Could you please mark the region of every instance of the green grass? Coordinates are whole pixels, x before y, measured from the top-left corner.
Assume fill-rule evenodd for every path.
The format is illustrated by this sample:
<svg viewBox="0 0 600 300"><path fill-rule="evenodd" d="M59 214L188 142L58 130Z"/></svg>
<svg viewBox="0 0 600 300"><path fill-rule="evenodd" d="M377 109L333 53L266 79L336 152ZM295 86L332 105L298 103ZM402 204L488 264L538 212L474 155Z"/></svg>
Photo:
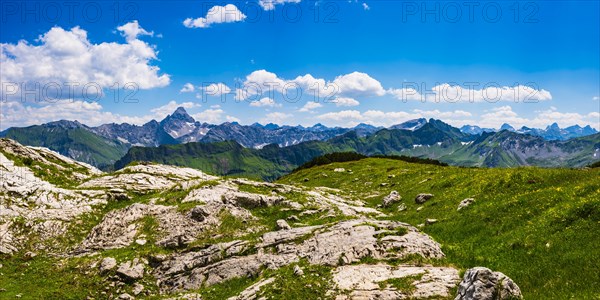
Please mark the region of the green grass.
<svg viewBox="0 0 600 300"><path fill-rule="evenodd" d="M261 297L274 300L305 299L317 300L320 299L333 299L333 297L326 295L329 290L333 288L332 283L332 267L311 265L304 260L298 263L285 266L276 270L264 269L256 276L231 279L214 285L203 287L197 290L188 291L194 293L199 293L203 299L210 300L217 300L226 299L237 295L245 289L263 279L274 278L274 281L260 288L257 299L262 299ZM300 266L305 274L301 276L294 274L294 266Z"/></svg>
<svg viewBox="0 0 600 300"><path fill-rule="evenodd" d="M243 277L241 278L236 278L217 284L201 289L197 292L201 293L202 299L211 300L216 300L227 299L237 295L258 280L256 277Z"/></svg>
<svg viewBox="0 0 600 300"><path fill-rule="evenodd" d="M101 291L104 291L104 279L98 275L88 271L84 265L87 259L75 258L67 260L38 256L30 260L23 257L24 253L20 253L8 259L7 257L0 257L0 260L3 266L0 271L3 275L0 278L0 287L6 290L0 293L0 299L15 299L18 294L22 295L22 299L84 299L88 296L94 296Z"/></svg>
<svg viewBox="0 0 600 300"><path fill-rule="evenodd" d="M37 127L37 125L24 128L10 128L5 133L5 137L15 140L22 144L27 145L47 147L65 155L70 153L75 155L75 159L89 163L103 169L111 169L115 161L127 153L128 146L117 141L113 141L98 136L83 128L67 129L56 127L49 128L42 125Z"/></svg>
<svg viewBox="0 0 600 300"><path fill-rule="evenodd" d="M425 226L422 230L441 243L448 262L464 269L477 266L483 266L505 273L519 285L526 299L588 299L600 296L600 285L589 282L600 282L600 233L600 170L547 169L535 168L493 169L466 168L413 164L392 160L371 158L358 161L334 164L303 170L281 178L278 182L312 187L323 186L340 189L349 198L366 201L367 206L374 207L381 203L382 198L393 190L398 190L403 200L389 208L381 208L391 219L409 223L413 225L423 224L427 218L438 219L438 223ZM414 203L414 197L420 193L433 193L435 197L422 205ZM470 197L475 198L475 203L460 211L456 211L460 201ZM336 168L352 169L354 174L332 172ZM408 208L400 213L396 208L403 202ZM420 206L424 206L420 212L415 209Z"/></svg>
<svg viewBox="0 0 600 300"><path fill-rule="evenodd" d="M420 280L424 274L419 274L417 275L398 278L391 278L381 282L379 282L379 286L382 290L387 287L391 287L408 294L412 293L417 288L413 284L413 282Z"/></svg>
<svg viewBox="0 0 600 300"><path fill-rule="evenodd" d="M331 268L326 266L311 265L302 260L299 264L285 266L277 270L265 270L263 277L274 277L276 281L260 289L259 295L266 297L266 299L280 299L284 300L291 299L333 299L333 297L327 295L327 291L333 289L332 280ZM294 265L299 265L305 274L301 276L294 274Z"/></svg>

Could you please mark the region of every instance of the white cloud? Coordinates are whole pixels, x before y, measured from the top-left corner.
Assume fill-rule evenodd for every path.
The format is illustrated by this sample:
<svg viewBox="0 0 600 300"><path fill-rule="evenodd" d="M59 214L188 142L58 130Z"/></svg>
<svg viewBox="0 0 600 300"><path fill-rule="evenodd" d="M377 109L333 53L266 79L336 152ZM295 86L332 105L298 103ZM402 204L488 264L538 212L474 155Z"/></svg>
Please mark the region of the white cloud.
<svg viewBox="0 0 600 300"><path fill-rule="evenodd" d="M168 115L174 112L178 107L182 107L186 109L190 109L200 107L201 105L197 103L192 102L188 102L178 103L176 101L172 100L171 101L164 105L160 107L154 108L150 110L153 113L152 118L156 119L157 120L162 120Z"/></svg>
<svg viewBox="0 0 600 300"><path fill-rule="evenodd" d="M366 10L370 10L370 8L367 3L362 3L363 9Z"/></svg>
<svg viewBox="0 0 600 300"><path fill-rule="evenodd" d="M270 123L280 124L286 122L284 121L292 117L292 116L293 115L280 112L273 112L265 115L265 118L261 119L260 122L265 124Z"/></svg>
<svg viewBox="0 0 600 300"><path fill-rule="evenodd" d="M361 103L360 102L352 98L344 97L338 97L333 100L337 107L348 107L357 106Z"/></svg>
<svg viewBox="0 0 600 300"><path fill-rule="evenodd" d="M355 126L364 121L365 121L365 117L362 115L360 111L354 110L346 110L342 111L336 112L331 112L323 114L317 117L317 119L328 121L333 121L333 124L338 125L347 126L352 127L350 126Z"/></svg>
<svg viewBox="0 0 600 300"><path fill-rule="evenodd" d="M159 74L160 68L149 63L157 59L157 53L155 47L132 37L142 33L134 31L136 27L126 24L118 29L129 38L125 44L115 42L94 44L88 39L86 31L78 27L66 30L60 27L54 27L38 38L39 43L35 45L23 40L15 44L7 43L0 43L0 64L2 68L0 75L0 82L26 83L29 87L39 83L40 94L45 84L58 84L61 88L61 94L55 97L62 99L81 96L83 86L90 84L100 88L108 88L117 83L122 87L128 83L132 83L141 89L147 89L166 86L171 82L168 74ZM73 83L78 85L71 89L64 83ZM20 89L16 89L16 96L20 95Z"/></svg>
<svg viewBox="0 0 600 300"><path fill-rule="evenodd" d="M305 75L296 77L294 80L289 81L289 83L296 85L302 89L303 93L307 93L311 95L315 95L319 97L326 97L331 95L337 92L337 88L330 83L328 83L323 79L313 77L310 73Z"/></svg>
<svg viewBox="0 0 600 300"><path fill-rule="evenodd" d="M323 105L317 102L311 101L309 102L307 102L300 110L299 108L299 112L312 112L314 109L321 108Z"/></svg>
<svg viewBox="0 0 600 300"><path fill-rule="evenodd" d="M244 100L254 96L272 92L285 93L295 93L291 90L300 88L303 94L316 95L320 99L330 100L341 95L372 96L380 96L385 95L385 91L379 82L365 73L355 72L339 76L332 81L327 81L321 78L316 78L310 74L299 76L292 80L283 79L276 74L263 69L252 72L248 75L243 83L243 88L236 90L236 100Z"/></svg>
<svg viewBox="0 0 600 300"><path fill-rule="evenodd" d="M194 85L190 83L186 83L180 91L182 93L188 93L196 91Z"/></svg>
<svg viewBox="0 0 600 300"><path fill-rule="evenodd" d="M600 100L600 96L595 96L591 98L593 99L591 100Z"/></svg>
<svg viewBox="0 0 600 300"><path fill-rule="evenodd" d="M240 122L240 119L230 115L226 115L226 112L218 105L212 105L211 108L205 110L201 112L191 115L194 119L202 123L205 122L213 124L219 124L225 122Z"/></svg>
<svg viewBox="0 0 600 300"><path fill-rule="evenodd" d="M549 125L556 122L561 127L566 127L574 125L579 125L583 126L588 124L596 129L600 128L600 114L596 112L585 114L566 112L559 112L556 108L552 107L547 110L539 111L531 118L522 117L509 106L500 106L502 107L497 107L485 113L480 116L480 121L477 121L477 125L484 127L488 127L499 128L503 123L507 123L516 128L524 126L538 128L544 128Z"/></svg>
<svg viewBox="0 0 600 300"><path fill-rule="evenodd" d="M118 27L117 28L118 31L121 31L121 34L125 37L127 41L131 41L136 40L138 36L143 35L153 36L155 32L149 32L142 28L139 24L137 20L135 20L131 22Z"/></svg>
<svg viewBox="0 0 600 300"><path fill-rule="evenodd" d="M425 92L420 92L412 87L405 87L401 89L390 89L386 92L400 100L414 100L434 102L486 102L493 103L502 101L523 102L535 102L551 100L552 96L549 91L542 89L536 89L532 87L521 85L513 86L515 87L489 85L484 88L479 89L475 88L465 88L459 85L453 85L446 83L435 86L430 90Z"/></svg>
<svg viewBox="0 0 600 300"><path fill-rule="evenodd" d="M233 116L228 115L226 116L225 117L226 121L229 122L236 122L240 123L242 121L238 118Z"/></svg>
<svg viewBox="0 0 600 300"><path fill-rule="evenodd" d="M249 84L257 84L263 89L271 86L277 88L281 89L286 85L287 81L279 78L276 74L263 69L259 70L253 72L246 77L246 81L244 83L245 86Z"/></svg>
<svg viewBox="0 0 600 300"><path fill-rule="evenodd" d="M252 101L250 104L250 106L255 107L281 107L282 105L278 103L277 103L272 99L268 97L265 97L261 99L256 101Z"/></svg>
<svg viewBox="0 0 600 300"><path fill-rule="evenodd" d="M274 10L276 5L281 5L285 3L299 3L302 1L300 0L259 0L259 3L261 7L265 10Z"/></svg>
<svg viewBox="0 0 600 300"><path fill-rule="evenodd" d="M393 96L397 99L405 101L410 100L422 100L422 96L416 89L412 88L408 88L394 89L392 88L387 91L387 93Z"/></svg>
<svg viewBox="0 0 600 300"><path fill-rule="evenodd" d="M370 110L363 112L356 110L345 110L337 112L330 112L316 117L324 121L331 121L331 125L351 127L358 125L360 123L366 123L378 126L389 126L401 123L410 120L420 118L433 118L440 119L456 126L461 125L467 120L463 119L473 116L468 112L459 110L443 112L438 110L427 111L421 110L386 112L378 110Z"/></svg>
<svg viewBox="0 0 600 300"><path fill-rule="evenodd" d="M200 122L214 123L218 123L222 121L223 119L224 110L220 109L207 109L199 113L193 114L192 117L196 120Z"/></svg>
<svg viewBox="0 0 600 300"><path fill-rule="evenodd" d="M417 109L415 109L412 111L426 118L433 118L442 119L440 120L459 118L472 117L473 115L469 112L461 110L448 111L444 112L437 110L426 111Z"/></svg>
<svg viewBox="0 0 600 300"><path fill-rule="evenodd" d="M200 17L195 19L189 18L183 21L183 26L190 28L208 28L212 24L225 23L240 22L247 18L234 4L228 4L224 6L214 6L208 10L206 17Z"/></svg>
<svg viewBox="0 0 600 300"><path fill-rule="evenodd" d="M380 82L374 79L365 73L359 72L354 72L349 74L343 75L336 77L332 84L336 85L339 89L340 93L344 95L369 96L382 96L386 93L382 86Z"/></svg>

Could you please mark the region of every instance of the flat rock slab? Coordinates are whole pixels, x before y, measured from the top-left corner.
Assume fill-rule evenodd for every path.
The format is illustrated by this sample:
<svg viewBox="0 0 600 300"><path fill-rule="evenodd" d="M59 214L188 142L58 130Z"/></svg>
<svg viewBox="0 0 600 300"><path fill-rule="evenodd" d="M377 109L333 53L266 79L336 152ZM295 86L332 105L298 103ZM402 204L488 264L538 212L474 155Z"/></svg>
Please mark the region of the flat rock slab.
<svg viewBox="0 0 600 300"><path fill-rule="evenodd" d="M356 265L340 266L333 271L333 281L337 288L341 290L343 294L336 297L337 300L354 299L422 299L433 297L448 297L452 289L457 285L460 280L459 273L457 269L446 267L420 266L405 265L393 266L385 264L367 265L366 264ZM400 290L384 282L391 279L400 279L406 277L412 286L409 290Z"/></svg>

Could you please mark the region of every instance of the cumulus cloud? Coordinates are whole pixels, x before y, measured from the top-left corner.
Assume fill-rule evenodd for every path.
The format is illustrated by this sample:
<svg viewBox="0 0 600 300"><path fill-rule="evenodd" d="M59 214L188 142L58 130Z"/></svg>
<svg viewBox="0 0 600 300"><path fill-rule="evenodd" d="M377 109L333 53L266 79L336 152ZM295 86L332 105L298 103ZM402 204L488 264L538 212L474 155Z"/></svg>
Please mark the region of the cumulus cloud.
<svg viewBox="0 0 600 300"><path fill-rule="evenodd" d="M422 100L424 96L421 95L416 89L412 88L406 88L396 89L392 88L387 91L387 94L391 95L397 99L404 101L413 100Z"/></svg>
<svg viewBox="0 0 600 300"><path fill-rule="evenodd" d="M141 89L148 89L167 86L170 82L169 74L159 74L160 68L150 64L157 59L157 52L153 46L136 38L139 34L150 34L139 26L136 21L116 28L127 38L126 43L106 42L95 44L88 39L87 32L79 27L75 27L68 30L58 27L54 27L39 37L34 45L23 39L15 44L7 43L0 43L0 64L2 68L0 79L3 83L15 83L16 85L9 87L3 84L4 94L14 94L17 98L20 94L21 85L27 85L29 90L33 86L42 93L47 85L54 85L53 90L59 99L71 98L81 96L83 86L92 85L96 90L111 87L117 82L121 88L126 84L130 83Z"/></svg>
<svg viewBox="0 0 600 300"><path fill-rule="evenodd" d="M194 85L190 83L186 83L180 91L182 93L188 93L196 91Z"/></svg>
<svg viewBox="0 0 600 300"><path fill-rule="evenodd" d="M225 118L227 122L238 122L238 123L242 121L238 118L233 116L227 115L226 114Z"/></svg>
<svg viewBox="0 0 600 300"><path fill-rule="evenodd" d="M366 3L362 3L363 9L366 10L370 10L370 8L368 4Z"/></svg>
<svg viewBox="0 0 600 300"><path fill-rule="evenodd" d="M460 110L442 112L444 111L434 110L428 111L415 109L411 111L404 111L388 112L377 110L370 110L363 112L356 110L345 110L337 112L332 112L317 116L318 120L329 121L334 125L350 127L356 126L360 123L365 123L377 126L389 126L401 123L410 120L420 118L436 118L457 126L462 122L466 122L466 118L473 116L468 112Z"/></svg>
<svg viewBox="0 0 600 300"><path fill-rule="evenodd" d="M510 124L514 127L519 128L523 126L538 128L544 128L552 123L556 123L561 127L566 127L574 125L590 125L598 129L600 125L599 113L595 112L584 114L568 112L559 112L554 106L546 110L536 111L534 116L530 118L521 116L513 110L511 106L501 106L489 110L480 116L480 120L478 121L478 125L487 127L498 128L504 123Z"/></svg>
<svg viewBox="0 0 600 300"><path fill-rule="evenodd" d="M326 113L318 116L317 119L333 121L337 125L345 125L354 126L361 122L365 121L365 118L360 111L356 110L342 110L344 111L332 112Z"/></svg>
<svg viewBox="0 0 600 300"><path fill-rule="evenodd" d="M321 108L323 105L317 102L311 101L312 102L307 102L303 107L299 109L299 112L314 112L312 111L318 108Z"/></svg>
<svg viewBox="0 0 600 300"><path fill-rule="evenodd" d="M138 36L143 35L153 36L155 32L149 32L142 28L139 24L137 20L135 20L131 22L118 27L117 28L126 39L127 41L131 41L136 40Z"/></svg>
<svg viewBox="0 0 600 300"><path fill-rule="evenodd" d="M346 110L335 112L326 113L318 116L316 118L332 125L351 127L361 123L366 123L378 126L389 126L418 118L430 118L439 119L454 126L460 126L469 124L492 128L498 128L504 123L508 123L517 128L524 126L538 128L544 128L552 123L556 122L561 127L568 127L576 124L582 126L589 125L597 129L600 129L600 113L594 112L584 114L568 112L560 112L554 107L544 110L536 111L534 115L530 117L521 116L513 110L511 106L500 106L487 111L479 115L463 110L446 111L434 110L422 110L416 109L409 111L386 112L377 110L370 110L363 112L356 110Z"/></svg>
<svg viewBox="0 0 600 300"><path fill-rule="evenodd" d="M178 107L182 107L186 109L190 109L200 107L201 105L197 103L192 102L188 102L178 103L176 101L172 100L171 101L164 105L150 110L152 113L152 117L157 120L159 120L163 119L168 115L174 112Z"/></svg>
<svg viewBox="0 0 600 300"><path fill-rule="evenodd" d="M207 109L199 113L193 114L192 117L196 120L200 122L216 123L222 120L223 114L225 113L224 110L220 109L214 109L210 108L212 109Z"/></svg>
<svg viewBox="0 0 600 300"><path fill-rule="evenodd" d="M448 111L444 112L437 110L428 110L430 111L415 109L414 108L413 112L419 114L424 117L431 118L438 118L443 120L445 119L464 118L473 117L472 113L466 111L460 110Z"/></svg>
<svg viewBox="0 0 600 300"><path fill-rule="evenodd" d="M278 103L277 103L272 99L268 97L265 97L261 99L256 101L252 101L250 104L250 106L255 107L281 107L282 105Z"/></svg>
<svg viewBox="0 0 600 300"><path fill-rule="evenodd" d="M354 72L349 74L343 75L336 77L332 84L336 85L339 89L341 94L346 95L371 96L382 96L386 93L382 86L380 82L369 76L368 74L360 72Z"/></svg>
<svg viewBox="0 0 600 300"><path fill-rule="evenodd" d="M240 22L247 18L234 4L228 4L224 6L214 6L209 9L205 17L200 17L195 19L191 18L188 18L183 21L183 26L190 28L208 28L212 24L227 23Z"/></svg>
<svg viewBox="0 0 600 300"><path fill-rule="evenodd" d="M374 79L365 73L355 72L348 74L338 76L332 81L327 81L321 78L316 78L310 74L298 76L294 79L285 79L280 77L276 74L263 69L264 70L257 70L247 75L242 87L236 91L236 100L244 100L267 93L270 94L274 92L288 95L289 97L293 97L294 89L299 90L304 94L316 96L317 98L329 101L341 96L382 96L386 93L379 81ZM354 100L340 103L349 104L355 104Z"/></svg>
<svg viewBox="0 0 600 300"><path fill-rule="evenodd" d="M348 107L357 106L361 103L360 102L352 98L344 97L338 97L333 100L333 102L339 107Z"/></svg>
<svg viewBox="0 0 600 300"><path fill-rule="evenodd" d="M210 108L198 113L191 115L194 119L200 122L205 122L214 124L218 124L224 122L237 122L241 121L237 118L229 115L226 115L224 110L220 108Z"/></svg>
<svg viewBox="0 0 600 300"><path fill-rule="evenodd" d="M476 86L464 87L457 85L452 85L448 83L444 83L433 87L430 91L418 91L412 86L399 89L389 89L387 93L402 101L413 100L436 102L486 102L493 103L501 101L524 102L535 102L551 100L552 96L550 92L544 89L538 89L529 86L519 85L513 87L494 85L491 84L477 90Z"/></svg>
<svg viewBox="0 0 600 300"><path fill-rule="evenodd" d="M261 7L265 10L274 10L276 5L281 5L287 3L299 3L302 1L300 0L259 0L259 3Z"/></svg>
<svg viewBox="0 0 600 300"><path fill-rule="evenodd" d="M292 87L290 81L279 78L276 74L263 69L254 71L246 76L241 88L236 90L235 100L245 100L254 98L259 95L266 94L270 94L274 92L285 93L285 90Z"/></svg>

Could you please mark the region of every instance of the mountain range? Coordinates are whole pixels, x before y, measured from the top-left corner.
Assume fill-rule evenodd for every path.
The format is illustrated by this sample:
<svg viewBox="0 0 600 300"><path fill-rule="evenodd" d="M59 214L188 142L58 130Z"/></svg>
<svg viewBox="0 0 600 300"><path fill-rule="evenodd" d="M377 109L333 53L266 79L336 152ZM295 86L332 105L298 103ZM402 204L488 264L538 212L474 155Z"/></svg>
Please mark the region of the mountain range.
<svg viewBox="0 0 600 300"><path fill-rule="evenodd" d="M548 126L544 129L532 128L523 126L519 129L515 129L512 125L505 123L501 125L499 130L491 128L483 128L473 125L466 125L461 127L460 130L466 133L479 135L488 132L496 132L504 130L523 134L527 134L535 136L539 136L547 140L567 140L573 138L585 136L594 134L599 132L597 130L588 125L584 127L577 125L570 126L565 128L560 128L558 124L554 123Z"/></svg>
<svg viewBox="0 0 600 300"><path fill-rule="evenodd" d="M280 173L305 162L312 157L334 151L354 151L365 154L398 154L432 158L459 165L494 166L536 165L549 166L582 166L595 159L592 147L583 147L580 142L566 143L567 140L581 137L590 143L598 140L597 131L590 126L582 127L577 125L562 129L555 123L544 129L522 127L518 131L506 123L500 130L467 125L459 129L435 119L416 119L385 128L362 123L352 128L330 127L319 124L310 127L296 126L280 126L272 123L264 125L257 123L250 125L242 125L236 122L228 122L218 125L199 122L189 115L184 108L180 107L160 121L153 120L140 126L125 123L119 124L114 123L91 127L76 121L60 121L20 128L12 127L0 133L0 137L7 137L26 145L47 147L71 158L91 164L102 169L109 170L115 166L122 167L124 162L131 162L141 147L160 147L167 149L182 149L190 147L200 149L218 149L230 147L229 151L259 154L272 152L276 149L282 153L273 156L285 160ZM210 144L227 141L235 142L210 145L184 145L190 143ZM287 152L295 157L289 161L286 157ZM553 150L541 154L541 148ZM573 151L584 151L576 156ZM154 155L148 155L149 160L154 160ZM229 170L218 174L227 174L233 170ZM576 144L582 147L564 146ZM542 156L535 158L532 152ZM488 145L477 145L485 141ZM158 150L147 148L149 152ZM134 152L128 150L135 146ZM319 150L310 151L312 147Z"/></svg>
<svg viewBox="0 0 600 300"><path fill-rule="evenodd" d="M290 172L297 167L321 155L336 152L355 152L367 155L398 155L436 159L446 163L461 166L505 167L522 166L565 167L584 167L600 159L600 134L577 138L566 141L547 141L540 137L506 131L486 133L479 136L467 134L439 120L430 119L421 127L415 130L383 129L366 136L360 136L353 130L325 141L310 141L287 147L271 144L260 149L246 148L234 141L210 143L192 143L154 147L132 147L125 156L115 163L115 168L120 169L138 161L192 167L223 176L248 177L272 180Z"/></svg>

